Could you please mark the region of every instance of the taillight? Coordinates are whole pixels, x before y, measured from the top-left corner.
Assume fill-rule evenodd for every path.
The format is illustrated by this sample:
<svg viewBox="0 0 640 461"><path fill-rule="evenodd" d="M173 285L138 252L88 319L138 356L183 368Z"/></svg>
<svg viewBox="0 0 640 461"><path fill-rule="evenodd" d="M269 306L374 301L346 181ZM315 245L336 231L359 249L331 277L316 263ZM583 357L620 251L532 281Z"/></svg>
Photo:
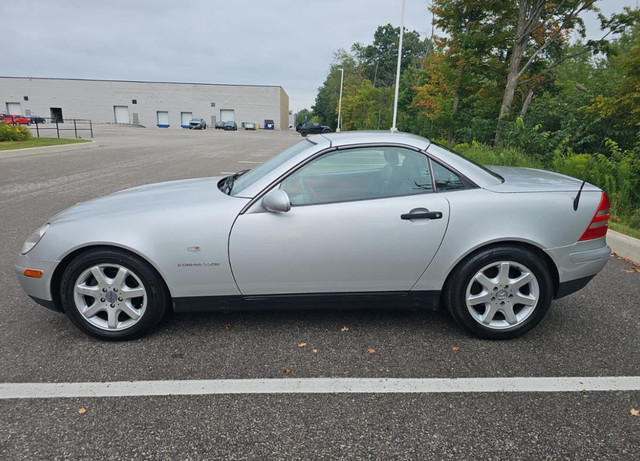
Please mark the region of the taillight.
<svg viewBox="0 0 640 461"><path fill-rule="evenodd" d="M582 241L604 237L606 235L608 227L608 221L610 216L609 211L610 204L607 194L603 191L600 202L595 214L587 228L579 240Z"/></svg>

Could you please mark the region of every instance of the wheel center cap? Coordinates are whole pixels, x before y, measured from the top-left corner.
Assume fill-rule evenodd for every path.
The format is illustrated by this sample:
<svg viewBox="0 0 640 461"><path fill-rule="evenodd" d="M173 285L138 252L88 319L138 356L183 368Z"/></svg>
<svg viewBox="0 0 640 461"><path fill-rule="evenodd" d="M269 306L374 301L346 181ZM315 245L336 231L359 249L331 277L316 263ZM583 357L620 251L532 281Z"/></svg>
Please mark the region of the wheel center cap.
<svg viewBox="0 0 640 461"><path fill-rule="evenodd" d="M110 303L113 303L117 301L118 297L116 293L112 291L110 291L105 294L105 295L106 300Z"/></svg>
<svg viewBox="0 0 640 461"><path fill-rule="evenodd" d="M507 298L508 296L508 294L506 290L499 290L496 294L496 298L501 301Z"/></svg>

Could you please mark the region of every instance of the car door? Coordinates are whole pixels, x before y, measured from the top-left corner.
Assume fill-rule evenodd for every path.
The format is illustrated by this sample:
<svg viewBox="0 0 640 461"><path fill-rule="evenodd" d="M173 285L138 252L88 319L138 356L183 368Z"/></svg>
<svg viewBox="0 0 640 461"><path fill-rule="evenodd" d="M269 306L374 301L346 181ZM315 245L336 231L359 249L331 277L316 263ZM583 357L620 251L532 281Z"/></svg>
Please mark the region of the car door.
<svg viewBox="0 0 640 461"><path fill-rule="evenodd" d="M376 146L333 151L322 156L296 170L277 186L287 194L292 206L289 212L268 212L259 201L238 217L230 233L229 256L236 283L243 295L409 291L432 260L444 236L449 216L449 203L444 197L433 192L433 183L429 161L423 153L395 146Z"/></svg>

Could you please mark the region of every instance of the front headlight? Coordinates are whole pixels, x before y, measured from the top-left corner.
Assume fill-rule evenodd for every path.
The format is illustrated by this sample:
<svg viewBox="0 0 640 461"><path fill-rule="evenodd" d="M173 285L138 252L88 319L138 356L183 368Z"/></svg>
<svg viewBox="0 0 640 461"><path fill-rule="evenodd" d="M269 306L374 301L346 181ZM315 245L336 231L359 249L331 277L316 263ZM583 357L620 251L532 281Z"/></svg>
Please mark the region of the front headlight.
<svg viewBox="0 0 640 461"><path fill-rule="evenodd" d="M22 248L21 254L25 254L32 250L45 234L50 225L49 223L48 223L41 227L28 237L24 244Z"/></svg>

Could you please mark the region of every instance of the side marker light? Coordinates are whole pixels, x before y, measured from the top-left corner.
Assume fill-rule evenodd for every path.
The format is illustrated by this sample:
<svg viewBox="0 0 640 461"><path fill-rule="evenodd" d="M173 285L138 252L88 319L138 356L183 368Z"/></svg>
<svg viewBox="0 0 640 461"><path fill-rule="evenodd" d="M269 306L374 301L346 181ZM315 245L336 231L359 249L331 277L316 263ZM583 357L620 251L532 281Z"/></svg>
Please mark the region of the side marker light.
<svg viewBox="0 0 640 461"><path fill-rule="evenodd" d="M28 277L37 278L41 278L43 274L43 271L41 270L29 269L25 269L24 274L24 276Z"/></svg>

